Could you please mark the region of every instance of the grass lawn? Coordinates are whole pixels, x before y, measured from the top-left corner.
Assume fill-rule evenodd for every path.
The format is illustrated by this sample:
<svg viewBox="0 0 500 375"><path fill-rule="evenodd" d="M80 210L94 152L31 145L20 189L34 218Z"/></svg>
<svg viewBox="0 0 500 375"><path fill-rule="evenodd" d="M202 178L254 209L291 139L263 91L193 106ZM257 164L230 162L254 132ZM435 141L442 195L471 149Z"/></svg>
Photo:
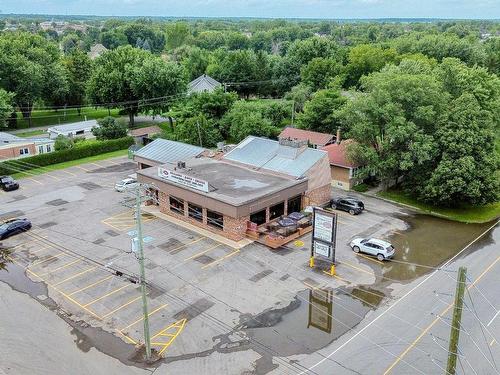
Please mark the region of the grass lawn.
<svg viewBox="0 0 500 375"><path fill-rule="evenodd" d="M31 127L50 126L73 122L84 121L86 116L88 120L102 118L108 116L108 110L104 108L100 108L96 109L92 108L81 108L81 113L79 116L76 109L60 110L56 111L50 110L34 110L32 113L32 123ZM29 124L28 120L22 118L22 114L18 112L17 127L19 129L29 128ZM118 116L118 109L111 109L110 112L112 116Z"/></svg>
<svg viewBox="0 0 500 375"><path fill-rule="evenodd" d="M50 165L43 167L30 170L26 172L17 173L12 175L15 179L20 179L31 176L43 174L51 171L63 169L77 165L103 160L111 158L116 157L127 155L128 151L127 149L123 149L125 150L120 150L106 153L89 157L74 160Z"/></svg>
<svg viewBox="0 0 500 375"><path fill-rule="evenodd" d="M392 190L392 189L385 192L382 191L378 193L379 196L393 201L411 206L427 214L446 218L451 220L468 223L485 223L496 219L500 217L500 202L478 207L474 206L459 208L443 208L437 207L424 203L420 202L398 190Z"/></svg>

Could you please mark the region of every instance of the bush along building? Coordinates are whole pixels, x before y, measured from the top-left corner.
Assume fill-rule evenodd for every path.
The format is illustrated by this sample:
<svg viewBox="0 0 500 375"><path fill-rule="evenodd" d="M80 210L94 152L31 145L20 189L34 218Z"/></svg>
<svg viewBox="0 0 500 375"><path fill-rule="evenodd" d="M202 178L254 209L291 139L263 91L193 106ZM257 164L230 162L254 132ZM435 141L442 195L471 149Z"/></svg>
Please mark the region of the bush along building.
<svg viewBox="0 0 500 375"><path fill-rule="evenodd" d="M330 170L327 152L306 147L308 143L289 140L274 141L268 139L249 136L227 153L219 154L193 146L166 140L156 140L138 151L134 156L141 168L137 172L138 180L152 185L157 194L159 209L162 213L172 216L236 241L245 238L247 226L250 222L260 225L269 222L289 213L301 211L306 205L319 205L327 202L330 198Z"/></svg>

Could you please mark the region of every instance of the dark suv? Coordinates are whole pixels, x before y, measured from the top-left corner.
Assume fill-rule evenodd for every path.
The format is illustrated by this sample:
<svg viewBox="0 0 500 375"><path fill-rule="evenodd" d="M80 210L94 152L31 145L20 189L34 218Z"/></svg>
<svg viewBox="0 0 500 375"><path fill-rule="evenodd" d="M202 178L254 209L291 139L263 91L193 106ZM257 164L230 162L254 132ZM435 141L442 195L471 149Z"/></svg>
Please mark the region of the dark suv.
<svg viewBox="0 0 500 375"><path fill-rule="evenodd" d="M356 215L361 213L364 209L364 205L363 202L353 197L339 197L331 200L331 208L345 211L352 215Z"/></svg>
<svg viewBox="0 0 500 375"><path fill-rule="evenodd" d="M19 186L18 182L13 179L12 177L8 176L0 176L0 188L1 188L5 191L10 191L15 190L19 188Z"/></svg>

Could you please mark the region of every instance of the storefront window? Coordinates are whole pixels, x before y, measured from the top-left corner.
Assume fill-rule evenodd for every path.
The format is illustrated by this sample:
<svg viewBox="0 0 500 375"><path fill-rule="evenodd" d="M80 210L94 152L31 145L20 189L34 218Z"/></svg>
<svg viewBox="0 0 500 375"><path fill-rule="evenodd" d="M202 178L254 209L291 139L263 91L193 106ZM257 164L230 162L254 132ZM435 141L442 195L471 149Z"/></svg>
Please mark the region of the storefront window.
<svg viewBox="0 0 500 375"><path fill-rule="evenodd" d="M289 199L288 202L288 210L287 208L288 214L295 212L300 212L302 207L301 206L302 196L300 195Z"/></svg>
<svg viewBox="0 0 500 375"><path fill-rule="evenodd" d="M170 197L170 207L171 211L184 215L184 201L181 199L171 196Z"/></svg>
<svg viewBox="0 0 500 375"><path fill-rule="evenodd" d="M203 220L203 214L202 207L197 205L191 204L193 203L188 203L188 216L200 222L204 221Z"/></svg>
<svg viewBox="0 0 500 375"><path fill-rule="evenodd" d="M284 202L282 202L270 207L270 220L272 220L281 216L284 215Z"/></svg>
<svg viewBox="0 0 500 375"><path fill-rule="evenodd" d="M216 228L222 230L223 228L223 215L219 213L213 211L207 210L207 223L208 225Z"/></svg>
<svg viewBox="0 0 500 375"><path fill-rule="evenodd" d="M258 225L264 224L266 221L266 210L262 210L254 213L250 215L250 221Z"/></svg>

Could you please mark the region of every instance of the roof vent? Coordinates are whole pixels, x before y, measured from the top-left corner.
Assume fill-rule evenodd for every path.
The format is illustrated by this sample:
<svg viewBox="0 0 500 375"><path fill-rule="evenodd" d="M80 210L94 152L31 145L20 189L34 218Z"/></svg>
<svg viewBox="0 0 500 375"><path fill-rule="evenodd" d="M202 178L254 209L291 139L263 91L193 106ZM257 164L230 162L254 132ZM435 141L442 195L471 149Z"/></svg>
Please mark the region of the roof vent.
<svg viewBox="0 0 500 375"><path fill-rule="evenodd" d="M178 161L177 163L177 167L180 169L182 169L186 168L186 163L183 161Z"/></svg>

